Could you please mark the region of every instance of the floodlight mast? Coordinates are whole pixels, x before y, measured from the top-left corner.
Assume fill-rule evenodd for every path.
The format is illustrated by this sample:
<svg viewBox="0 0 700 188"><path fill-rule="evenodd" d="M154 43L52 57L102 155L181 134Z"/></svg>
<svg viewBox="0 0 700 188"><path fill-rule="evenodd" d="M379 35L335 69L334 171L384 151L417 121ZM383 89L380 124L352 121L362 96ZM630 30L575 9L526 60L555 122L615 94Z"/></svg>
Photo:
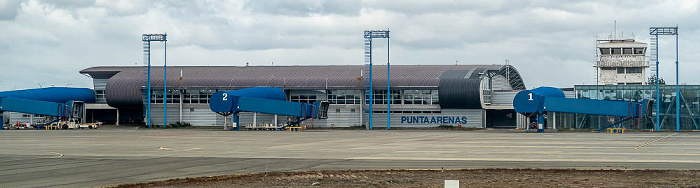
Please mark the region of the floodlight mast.
<svg viewBox="0 0 700 188"><path fill-rule="evenodd" d="M674 27L650 27L650 35L652 35L655 45L652 50L656 52L652 58L656 59L656 75L655 83L656 81L657 107L657 112L656 131L660 131L660 112L661 114L660 105L660 97L659 80L660 78L658 74L659 65L658 50L658 35L675 35L676 37L676 90L676 131L680 131L680 93L679 89L678 54L678 26Z"/></svg>
<svg viewBox="0 0 700 188"><path fill-rule="evenodd" d="M167 34L143 34L142 38L144 57L144 63L147 64L147 81L147 85L146 92L143 94L148 96L144 97L146 98L147 108L146 112L147 116L146 118L146 122L149 128L153 127L152 126L151 117L151 73L150 50L150 41L160 41L165 43L164 48L167 48ZM166 58L164 58L164 127L167 126L167 50L165 50L164 54Z"/></svg>
<svg viewBox="0 0 700 188"><path fill-rule="evenodd" d="M363 72L364 81L365 87L365 100L362 105L368 104L369 109L365 111L368 115L368 129L372 129L373 115L373 83L372 74L373 76L372 67L372 38L387 38L387 100L387 129L390 129L390 102L391 98L390 81L389 47L389 35L390 31L388 30L364 30L365 48L365 69L368 69Z"/></svg>

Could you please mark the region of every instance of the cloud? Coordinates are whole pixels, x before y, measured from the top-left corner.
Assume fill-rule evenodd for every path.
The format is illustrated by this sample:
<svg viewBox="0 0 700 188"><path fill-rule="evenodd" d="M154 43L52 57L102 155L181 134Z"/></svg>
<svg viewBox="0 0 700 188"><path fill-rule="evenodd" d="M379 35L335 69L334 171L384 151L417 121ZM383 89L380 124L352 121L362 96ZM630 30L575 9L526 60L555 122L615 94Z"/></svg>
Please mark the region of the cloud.
<svg viewBox="0 0 700 188"><path fill-rule="evenodd" d="M692 50L700 48L700 25L696 24L699 2L694 0L666 1L565 1L545 0L511 1L496 0L486 1L353 0L345 1L308 0L288 1L206 0L198 1L132 0L0 0L0 57L0 61L7 69L5 74L0 74L0 90L6 90L36 87L40 83L89 87L92 81L76 72L84 68L103 65L142 65L142 58L140 35L146 33L168 33L168 65L241 65L247 62L253 65L274 65L363 64L363 42L362 31L368 29L391 29L391 64L503 64L506 58L519 70L528 86L545 85L567 87L582 83L591 84L595 82L595 72L592 66L595 60L594 45L596 38L605 38L612 34L615 20L618 34L633 35L642 42L649 42L648 30L649 26L674 26L678 24L680 28L681 82L692 84L700 83L700 77L691 76L700 66L700 55ZM665 37L660 40L661 56L661 75L671 81L675 73L674 38ZM376 62L386 59L386 40L375 40ZM162 43L153 43L154 62L162 62Z"/></svg>
<svg viewBox="0 0 700 188"><path fill-rule="evenodd" d="M464 1L442 0L427 1L415 0L394 1L380 0L369 0L363 2L367 9L385 10L410 15L418 15L438 13L449 13L471 11L490 11L502 9L506 4L503 0L483 1ZM522 4L518 2L514 2L514 4Z"/></svg>
<svg viewBox="0 0 700 188"><path fill-rule="evenodd" d="M95 0L42 0L41 3L51 4L59 7L71 9L76 8L82 8L91 6L95 4Z"/></svg>
<svg viewBox="0 0 700 188"><path fill-rule="evenodd" d="M128 15L144 13L149 7L145 7L148 5L154 5L150 8L159 8L158 3L152 3L154 2L149 3L142 0L96 0L95 5L98 7L104 7L109 9L118 15Z"/></svg>
<svg viewBox="0 0 700 188"><path fill-rule="evenodd" d="M331 0L303 0L297 1L275 0L257 1L247 0L245 6L254 13L258 13L299 17L304 17L316 15L330 15L334 14L350 16L355 16L359 13L361 8L359 0L329 1Z"/></svg>
<svg viewBox="0 0 700 188"><path fill-rule="evenodd" d="M20 1L14 0L0 0L0 21L3 20L13 20L15 17L18 11L20 3Z"/></svg>

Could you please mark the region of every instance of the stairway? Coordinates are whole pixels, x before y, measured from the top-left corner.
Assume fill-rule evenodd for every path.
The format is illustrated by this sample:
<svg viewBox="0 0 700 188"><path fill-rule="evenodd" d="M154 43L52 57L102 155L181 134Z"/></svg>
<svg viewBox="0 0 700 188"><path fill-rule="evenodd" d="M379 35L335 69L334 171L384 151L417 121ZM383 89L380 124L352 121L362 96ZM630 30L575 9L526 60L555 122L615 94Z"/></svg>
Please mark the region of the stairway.
<svg viewBox="0 0 700 188"><path fill-rule="evenodd" d="M656 63L658 60L658 35L650 35L651 37L649 50L650 52L650 77L654 78L658 78L656 76L656 71L658 67L657 68Z"/></svg>
<svg viewBox="0 0 700 188"><path fill-rule="evenodd" d="M149 123L150 121L150 117L148 113L148 108L150 105L150 92L148 91L148 87L150 84L150 59L150 41L143 41L143 54L144 52L143 60L144 70L143 68L144 82L144 88L142 92L143 96L142 98L143 102L143 117L147 120L143 123Z"/></svg>
<svg viewBox="0 0 700 188"><path fill-rule="evenodd" d="M373 100L372 65L372 38L365 38L364 47L365 45L365 50L364 54L365 60L365 64L364 68L362 72L364 86L364 90L363 111L364 112L363 121L367 126L368 129L372 129L373 107Z"/></svg>

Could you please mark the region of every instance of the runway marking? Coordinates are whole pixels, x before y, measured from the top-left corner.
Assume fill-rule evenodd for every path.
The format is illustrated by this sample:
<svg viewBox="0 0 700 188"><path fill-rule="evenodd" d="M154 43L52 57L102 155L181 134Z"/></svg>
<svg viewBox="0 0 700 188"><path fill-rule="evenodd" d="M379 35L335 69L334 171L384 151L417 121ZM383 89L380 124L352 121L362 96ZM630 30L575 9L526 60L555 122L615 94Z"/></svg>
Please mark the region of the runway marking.
<svg viewBox="0 0 700 188"><path fill-rule="evenodd" d="M56 155L50 158L60 158L64 156L62 153L54 152L49 152L54 154Z"/></svg>
<svg viewBox="0 0 700 188"><path fill-rule="evenodd" d="M675 133L668 135L648 142L647 142L636 147L634 149L638 151L643 151L640 148L662 140L667 138L678 134L679 133Z"/></svg>
<svg viewBox="0 0 700 188"><path fill-rule="evenodd" d="M194 133L177 133L173 134L155 134L145 135L142 137L174 137L181 136L194 135Z"/></svg>
<svg viewBox="0 0 700 188"><path fill-rule="evenodd" d="M542 154L551 154L560 153L560 151L550 151L548 152L535 152L533 153Z"/></svg>
<svg viewBox="0 0 700 188"><path fill-rule="evenodd" d="M161 146L157 149L161 150L165 150L180 151L186 151L199 150L202 148L188 148L180 150L176 149L169 148L165 146Z"/></svg>

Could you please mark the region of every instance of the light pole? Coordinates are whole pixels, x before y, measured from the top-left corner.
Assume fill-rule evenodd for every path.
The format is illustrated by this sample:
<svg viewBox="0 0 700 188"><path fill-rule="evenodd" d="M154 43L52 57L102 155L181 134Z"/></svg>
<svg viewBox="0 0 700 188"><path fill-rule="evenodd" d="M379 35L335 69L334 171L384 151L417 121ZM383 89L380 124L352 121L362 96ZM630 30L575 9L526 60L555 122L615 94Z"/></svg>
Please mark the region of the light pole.
<svg viewBox="0 0 700 188"><path fill-rule="evenodd" d="M147 65L147 91L143 94L146 95L147 111L146 110L147 115L146 119L148 127L151 128L152 123L151 120L151 73L150 50L150 41L156 41L167 42L167 34L143 34L142 37L144 57L144 61ZM166 69L167 61L164 64L164 126L167 125L167 86Z"/></svg>
<svg viewBox="0 0 700 188"><path fill-rule="evenodd" d="M363 76L365 80L365 99L367 102L369 108L366 112L368 113L368 129L372 129L373 125L373 105L374 101L373 96L373 81L372 74L373 76L372 65L372 38L384 38L389 39L389 29L385 30L364 30L365 48L365 66L368 71L366 70L363 71ZM389 101L391 94L390 87L390 77L389 56L388 58L389 53L388 42L387 45L387 97ZM387 103L387 129L391 128L390 127L390 102ZM364 106L365 102L361 105Z"/></svg>
<svg viewBox="0 0 700 188"><path fill-rule="evenodd" d="M656 131L660 131L660 111L661 113L660 104L660 95L661 95L659 87L659 83L660 77L658 73L659 66L658 55L658 35L675 35L676 37L676 98L676 131L680 131L680 96L679 85L678 62L678 26L674 27L650 27L650 35L654 36L655 42L655 48L656 52L655 56L656 62L656 80L657 108L657 112Z"/></svg>

